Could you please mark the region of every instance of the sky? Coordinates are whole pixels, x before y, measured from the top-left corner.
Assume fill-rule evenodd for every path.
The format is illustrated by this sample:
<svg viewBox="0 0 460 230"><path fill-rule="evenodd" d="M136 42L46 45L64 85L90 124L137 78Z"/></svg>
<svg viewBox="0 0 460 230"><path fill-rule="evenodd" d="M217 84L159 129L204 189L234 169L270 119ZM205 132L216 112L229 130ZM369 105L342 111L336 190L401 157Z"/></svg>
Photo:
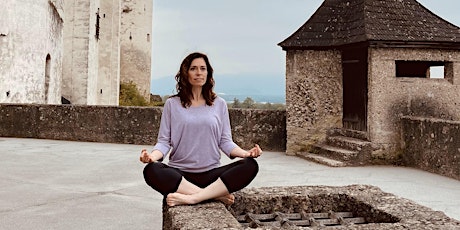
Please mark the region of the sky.
<svg viewBox="0 0 460 230"><path fill-rule="evenodd" d="M285 53L277 44L285 39L305 23L321 4L324 0L234 0L230 1L218 0L153 0L152 76L152 80L175 75L183 58L191 52L199 51L207 54L214 69L215 77L222 75L265 75L285 77ZM419 0L420 3L442 18L460 27L460 0Z"/></svg>

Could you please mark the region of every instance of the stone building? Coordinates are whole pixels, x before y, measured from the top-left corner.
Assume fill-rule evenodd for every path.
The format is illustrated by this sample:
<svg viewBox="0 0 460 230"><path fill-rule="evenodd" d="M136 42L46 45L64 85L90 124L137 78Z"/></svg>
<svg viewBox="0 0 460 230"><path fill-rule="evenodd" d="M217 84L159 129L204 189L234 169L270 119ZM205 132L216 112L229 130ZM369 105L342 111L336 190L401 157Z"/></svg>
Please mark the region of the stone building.
<svg viewBox="0 0 460 230"><path fill-rule="evenodd" d="M345 1L325 0L308 21L289 37L279 44L286 52L287 153L301 156L318 161L337 163L392 163L398 161L402 149L401 126L400 118L406 115L447 119L456 121L460 120L460 28L444 20L430 11L415 0L388 0L384 1L354 0ZM440 69L440 76L434 77L435 71ZM330 158L340 159L340 162L331 161Z"/></svg>
<svg viewBox="0 0 460 230"><path fill-rule="evenodd" d="M12 0L2 0L0 11L0 103L61 103L62 50L63 26L63 0L23 0L19 2Z"/></svg>
<svg viewBox="0 0 460 230"><path fill-rule="evenodd" d="M134 82L147 100L150 94L151 62L152 0L133 1L129 0L97 0L93 1L83 0L26 0L20 1L4 0L0 12L0 103L23 103L56 104L66 103L94 105L118 105L120 82Z"/></svg>
<svg viewBox="0 0 460 230"><path fill-rule="evenodd" d="M99 0L95 1L79 0L70 0L65 2L64 55L63 96L73 104L108 105L118 105L119 91L119 82L134 82L143 96L148 100L150 92L151 58L152 2L148 0L137 1L127 0Z"/></svg>
<svg viewBox="0 0 460 230"><path fill-rule="evenodd" d="M150 99L151 63L152 29L152 18L153 0L123 0L121 19L120 38L121 59L120 62L120 76L121 82L132 82L136 84L140 93L149 101Z"/></svg>

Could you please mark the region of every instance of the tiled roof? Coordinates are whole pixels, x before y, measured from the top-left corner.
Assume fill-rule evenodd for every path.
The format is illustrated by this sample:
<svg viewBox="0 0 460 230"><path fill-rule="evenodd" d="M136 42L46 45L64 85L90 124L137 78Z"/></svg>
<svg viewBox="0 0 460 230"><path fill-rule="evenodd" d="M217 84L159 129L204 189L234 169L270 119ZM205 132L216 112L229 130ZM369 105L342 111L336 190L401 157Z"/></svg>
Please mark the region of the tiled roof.
<svg viewBox="0 0 460 230"><path fill-rule="evenodd" d="M408 44L414 46L431 44L432 46L441 45L446 45L460 48L460 28L444 20L430 11L415 0L325 0L322 4L307 22L288 38L278 44L284 49L302 49L332 47L363 42L393 44Z"/></svg>

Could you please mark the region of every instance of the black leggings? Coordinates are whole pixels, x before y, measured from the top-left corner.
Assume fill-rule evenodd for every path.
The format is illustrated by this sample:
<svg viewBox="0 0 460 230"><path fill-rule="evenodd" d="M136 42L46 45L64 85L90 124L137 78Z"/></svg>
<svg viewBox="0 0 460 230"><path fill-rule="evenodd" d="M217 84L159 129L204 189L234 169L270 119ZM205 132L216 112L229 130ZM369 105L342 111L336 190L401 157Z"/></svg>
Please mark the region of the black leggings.
<svg viewBox="0 0 460 230"><path fill-rule="evenodd" d="M156 162L147 164L143 171L145 180L148 185L165 196L170 193L176 192L182 179L182 177L201 188L204 188L215 181L219 178L221 179L230 193L237 191L247 186L255 177L258 172L258 163L252 158L244 158L244 159L205 172L197 173L184 172L178 169L169 166L165 164Z"/></svg>

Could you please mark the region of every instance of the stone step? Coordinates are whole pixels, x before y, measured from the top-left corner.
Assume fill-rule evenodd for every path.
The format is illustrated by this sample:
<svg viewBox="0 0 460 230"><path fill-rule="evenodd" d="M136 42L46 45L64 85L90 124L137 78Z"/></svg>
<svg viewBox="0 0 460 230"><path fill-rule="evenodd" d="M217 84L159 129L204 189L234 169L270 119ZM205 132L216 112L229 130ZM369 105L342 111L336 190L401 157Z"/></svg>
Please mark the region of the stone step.
<svg viewBox="0 0 460 230"><path fill-rule="evenodd" d="M359 153L358 151L348 150L343 148L337 147L332 146L324 144L316 144L312 145L313 148L311 152L315 154L330 158L341 161L345 161L347 162L357 158L357 157Z"/></svg>
<svg viewBox="0 0 460 230"><path fill-rule="evenodd" d="M354 130L337 128L332 128L327 131L327 136L344 136L359 139L367 141L369 140L367 132Z"/></svg>
<svg viewBox="0 0 460 230"><path fill-rule="evenodd" d="M364 148L369 147L371 146L371 142L351 137L343 136L328 136L326 139L326 144L331 146L335 146L341 148L351 150L360 151Z"/></svg>
<svg viewBox="0 0 460 230"><path fill-rule="evenodd" d="M320 164L326 165L332 167L344 167L348 166L348 164L344 162L336 160L322 156L315 154L307 152L300 152L296 154L297 156L306 160Z"/></svg>

